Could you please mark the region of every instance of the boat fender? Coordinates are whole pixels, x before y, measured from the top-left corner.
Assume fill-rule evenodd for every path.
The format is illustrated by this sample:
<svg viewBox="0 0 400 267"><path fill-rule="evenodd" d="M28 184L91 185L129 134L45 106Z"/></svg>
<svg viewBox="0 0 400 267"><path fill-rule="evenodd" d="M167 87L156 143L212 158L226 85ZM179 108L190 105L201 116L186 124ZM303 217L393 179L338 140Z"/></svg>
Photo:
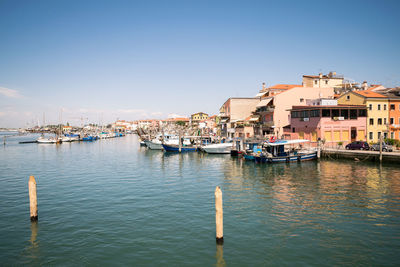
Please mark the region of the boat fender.
<svg viewBox="0 0 400 267"><path fill-rule="evenodd" d="M276 136L271 136L269 140L270 143L274 143L277 139Z"/></svg>

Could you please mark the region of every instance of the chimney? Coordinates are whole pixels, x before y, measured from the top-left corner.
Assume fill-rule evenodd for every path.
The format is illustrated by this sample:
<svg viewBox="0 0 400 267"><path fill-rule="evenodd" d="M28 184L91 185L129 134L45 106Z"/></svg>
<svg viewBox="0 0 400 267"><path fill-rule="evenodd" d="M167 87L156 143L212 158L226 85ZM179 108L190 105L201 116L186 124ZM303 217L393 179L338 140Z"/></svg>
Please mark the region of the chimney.
<svg viewBox="0 0 400 267"><path fill-rule="evenodd" d="M266 89L266 86L264 85L266 85L264 81L262 84L262 90Z"/></svg>
<svg viewBox="0 0 400 267"><path fill-rule="evenodd" d="M319 78L322 79L322 73L319 73Z"/></svg>
<svg viewBox="0 0 400 267"><path fill-rule="evenodd" d="M368 89L368 85L367 81L363 81L362 85L361 86L362 90L367 90Z"/></svg>

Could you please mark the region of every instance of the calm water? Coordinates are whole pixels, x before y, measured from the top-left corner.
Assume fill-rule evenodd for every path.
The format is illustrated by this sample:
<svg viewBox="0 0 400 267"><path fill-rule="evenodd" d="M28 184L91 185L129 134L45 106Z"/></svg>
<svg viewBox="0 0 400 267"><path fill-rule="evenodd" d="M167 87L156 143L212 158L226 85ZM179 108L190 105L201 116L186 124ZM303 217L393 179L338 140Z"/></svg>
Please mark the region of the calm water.
<svg viewBox="0 0 400 267"><path fill-rule="evenodd" d="M8 138L6 146L0 145L0 265L104 265L201 266L330 265L396 265L400 260L400 167L375 165L363 162L328 161L270 165L257 165L232 158L228 155L208 155L193 153L181 154L168 154L139 147L136 135L99 141L91 143L75 143L58 145L17 144L17 141L33 139L29 136ZM224 247L215 246L214 192L216 184L222 187L224 204ZM35 175L38 185L39 222L32 225L29 219L28 175Z"/></svg>

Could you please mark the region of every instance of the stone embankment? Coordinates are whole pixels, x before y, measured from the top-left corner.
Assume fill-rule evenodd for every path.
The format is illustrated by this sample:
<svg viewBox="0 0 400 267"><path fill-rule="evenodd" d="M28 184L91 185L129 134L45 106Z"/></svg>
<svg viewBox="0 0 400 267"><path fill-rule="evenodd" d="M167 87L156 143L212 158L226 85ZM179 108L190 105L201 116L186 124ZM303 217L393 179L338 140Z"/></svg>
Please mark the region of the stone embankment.
<svg viewBox="0 0 400 267"><path fill-rule="evenodd" d="M371 161L380 162L380 151L370 151L352 150L338 149L326 148L321 150L321 157L325 158L338 159L349 159L357 161ZM387 163L387 162L394 163L400 163L400 152L395 151L393 152L382 152L382 162Z"/></svg>

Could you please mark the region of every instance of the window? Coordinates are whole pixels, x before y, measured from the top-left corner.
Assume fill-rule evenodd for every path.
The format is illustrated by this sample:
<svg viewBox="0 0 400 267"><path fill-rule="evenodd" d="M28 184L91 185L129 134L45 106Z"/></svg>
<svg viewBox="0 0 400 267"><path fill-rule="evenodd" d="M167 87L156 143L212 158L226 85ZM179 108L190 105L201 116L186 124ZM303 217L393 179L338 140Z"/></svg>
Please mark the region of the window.
<svg viewBox="0 0 400 267"><path fill-rule="evenodd" d="M378 110L381 110L381 106L382 105L378 104Z"/></svg>
<svg viewBox="0 0 400 267"><path fill-rule="evenodd" d="M309 111L302 111L301 116L303 118L309 118Z"/></svg>
<svg viewBox="0 0 400 267"><path fill-rule="evenodd" d="M394 118L390 118L390 124L394 124Z"/></svg>
<svg viewBox="0 0 400 267"><path fill-rule="evenodd" d="M320 111L318 110L311 110L310 113L310 117L319 117L320 115Z"/></svg>
<svg viewBox="0 0 400 267"><path fill-rule="evenodd" d="M369 125L374 125L374 120L375 119L371 118L369 120Z"/></svg>
<svg viewBox="0 0 400 267"><path fill-rule="evenodd" d="M391 132L391 139L392 139L396 138L394 136L394 132Z"/></svg>
<svg viewBox="0 0 400 267"><path fill-rule="evenodd" d="M351 109L350 112L350 119L357 119L357 110L355 109Z"/></svg>
<svg viewBox="0 0 400 267"><path fill-rule="evenodd" d="M304 98L300 98L300 102L304 102Z"/></svg>
<svg viewBox="0 0 400 267"><path fill-rule="evenodd" d="M382 118L378 118L377 123L378 125L382 125Z"/></svg>
<svg viewBox="0 0 400 267"><path fill-rule="evenodd" d="M367 115L367 111L364 109L359 109L358 112L358 116L361 117L366 117Z"/></svg>
<svg viewBox="0 0 400 267"><path fill-rule="evenodd" d="M318 81L316 80L314 82L316 86L318 83Z"/></svg>
<svg viewBox="0 0 400 267"><path fill-rule="evenodd" d="M387 132L384 132L384 139L387 139Z"/></svg>
<svg viewBox="0 0 400 267"><path fill-rule="evenodd" d="M384 118L384 125L388 124L387 123L387 118Z"/></svg>
<svg viewBox="0 0 400 267"><path fill-rule="evenodd" d="M390 105L390 110L395 110L395 105L393 104Z"/></svg>
<svg viewBox="0 0 400 267"><path fill-rule="evenodd" d="M328 80L325 80L325 84L327 85L328 84Z"/></svg>
<svg viewBox="0 0 400 267"><path fill-rule="evenodd" d="M293 126L292 131L294 134L295 132L295 128Z"/></svg>
<svg viewBox="0 0 400 267"><path fill-rule="evenodd" d="M332 117L339 117L339 109L332 109Z"/></svg>
<svg viewBox="0 0 400 267"><path fill-rule="evenodd" d="M369 139L373 139L373 132L369 132Z"/></svg>
<svg viewBox="0 0 400 267"><path fill-rule="evenodd" d="M372 104L369 104L369 110L372 110Z"/></svg>
<svg viewBox="0 0 400 267"><path fill-rule="evenodd" d="M350 100L350 95L347 95L346 98L346 100Z"/></svg>
<svg viewBox="0 0 400 267"><path fill-rule="evenodd" d="M330 117L330 110L328 109L323 109L322 112L322 117Z"/></svg>
<svg viewBox="0 0 400 267"><path fill-rule="evenodd" d="M381 136L381 132L378 132L378 138L379 140Z"/></svg>
<svg viewBox="0 0 400 267"><path fill-rule="evenodd" d="M348 114L349 116L348 111L347 109L343 109L341 110L340 111L340 115L342 118L343 116L346 121L348 118Z"/></svg>
<svg viewBox="0 0 400 267"><path fill-rule="evenodd" d="M387 109L387 105L385 103L383 107L384 107L384 111L385 110Z"/></svg>

